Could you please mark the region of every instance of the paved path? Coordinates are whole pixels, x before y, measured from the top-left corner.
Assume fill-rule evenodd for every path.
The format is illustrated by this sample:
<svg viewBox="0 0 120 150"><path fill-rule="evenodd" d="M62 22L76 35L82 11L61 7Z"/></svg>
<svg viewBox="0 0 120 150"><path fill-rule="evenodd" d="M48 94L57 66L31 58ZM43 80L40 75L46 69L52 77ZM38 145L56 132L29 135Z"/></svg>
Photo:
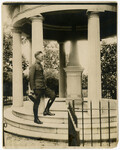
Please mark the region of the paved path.
<svg viewBox="0 0 120 150"><path fill-rule="evenodd" d="M37 149L46 148L51 148L53 149L58 147L63 148L67 147L67 143L59 142L50 141L40 140L39 138L39 140L27 138L22 137L14 135L7 133L5 133L5 148L10 148L8 149L12 148L16 148L14 149L20 148L24 149L29 148Z"/></svg>
<svg viewBox="0 0 120 150"><path fill-rule="evenodd" d="M104 142L103 144L102 142L102 147L99 146L99 143L94 143L93 147L91 147L90 143L85 143L85 147L82 146L82 145L79 147L68 147L68 144L63 142L58 142L50 141L40 140L39 138L39 140L27 138L22 137L13 135L8 133L5 133L5 148L10 149L19 149L17 148L22 149L67 149L74 148L72 149L76 148L80 149L83 148L81 149L86 148L113 148L114 146L114 149L117 145L117 143L115 142L111 143L111 147L108 146L108 143Z"/></svg>

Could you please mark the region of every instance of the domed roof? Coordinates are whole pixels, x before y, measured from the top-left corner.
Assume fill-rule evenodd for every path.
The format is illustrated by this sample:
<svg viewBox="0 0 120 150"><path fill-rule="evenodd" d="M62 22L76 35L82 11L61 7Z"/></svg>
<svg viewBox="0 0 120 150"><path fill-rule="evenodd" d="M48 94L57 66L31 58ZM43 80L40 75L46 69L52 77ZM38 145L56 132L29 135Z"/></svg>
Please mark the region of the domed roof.
<svg viewBox="0 0 120 150"><path fill-rule="evenodd" d="M76 3L71 4L59 3L60 4L55 3L49 4L51 3L35 3L31 5L29 2L29 4L23 3L25 5L20 5L20 8L17 8L14 14L13 21L14 26L18 26L20 25L23 31L30 35L31 33L31 17L36 16L41 14L44 18L43 22L44 36L45 39L60 40L60 38L64 39L65 40L71 40L72 37L73 39L73 31L75 31L76 38L80 39L81 38L87 38L87 34L88 16L87 12L95 11L99 12L100 20L100 34L101 38L103 38L116 34L117 30L116 25L117 24L116 3L90 3Z"/></svg>

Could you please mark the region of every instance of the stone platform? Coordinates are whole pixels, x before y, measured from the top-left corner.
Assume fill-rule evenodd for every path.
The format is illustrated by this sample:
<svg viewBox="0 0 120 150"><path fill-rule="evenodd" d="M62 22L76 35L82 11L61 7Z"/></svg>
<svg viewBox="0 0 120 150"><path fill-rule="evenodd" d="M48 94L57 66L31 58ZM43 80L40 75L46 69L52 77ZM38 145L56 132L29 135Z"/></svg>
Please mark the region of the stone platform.
<svg viewBox="0 0 120 150"><path fill-rule="evenodd" d="M62 141L67 142L68 140L68 118L67 107L66 103L64 99L56 99L56 100L51 108L51 111L55 113L55 116L43 116L43 115L39 113L39 119L44 122L40 126L39 124L35 124L33 121L32 103L33 102L29 101L24 102L24 107L12 107L5 110L4 115L4 120L7 124L7 126L5 129L6 132L12 133L17 135L39 139L51 140L56 141ZM91 125L90 116L88 112L84 112L84 139L86 142L90 142L91 138ZM111 113L110 126L111 126L110 131L110 139L112 140L116 140L117 138L117 117L116 113ZM98 142L99 142L100 138L100 133L99 116L97 117L93 116L93 141ZM108 121L107 114L102 114L102 139L103 141L107 141L109 137L108 134ZM82 140L82 113L77 111L76 113L78 120L78 127L80 131L80 139Z"/></svg>

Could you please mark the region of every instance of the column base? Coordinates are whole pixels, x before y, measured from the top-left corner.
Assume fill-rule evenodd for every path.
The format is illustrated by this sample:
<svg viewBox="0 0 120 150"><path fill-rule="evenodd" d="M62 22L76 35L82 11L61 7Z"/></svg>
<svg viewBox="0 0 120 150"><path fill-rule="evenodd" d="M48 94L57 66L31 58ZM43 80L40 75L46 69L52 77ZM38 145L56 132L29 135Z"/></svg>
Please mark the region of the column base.
<svg viewBox="0 0 120 150"><path fill-rule="evenodd" d="M67 66L67 68L65 68L66 73L67 77L67 98L70 99L76 99L80 100L82 95L81 96L82 91L81 93L82 89L82 80L81 82L83 69L81 66Z"/></svg>

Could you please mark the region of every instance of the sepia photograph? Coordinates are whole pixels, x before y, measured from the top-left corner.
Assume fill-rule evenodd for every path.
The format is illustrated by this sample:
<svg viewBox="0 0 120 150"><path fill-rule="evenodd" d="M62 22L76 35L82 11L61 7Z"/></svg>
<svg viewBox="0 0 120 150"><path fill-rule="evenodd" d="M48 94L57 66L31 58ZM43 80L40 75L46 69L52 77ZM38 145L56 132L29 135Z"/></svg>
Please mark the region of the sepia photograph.
<svg viewBox="0 0 120 150"><path fill-rule="evenodd" d="M46 2L41 1L37 2L17 2L4 2L1 4L2 24L2 33L1 37L2 43L2 123L2 148L7 149L69 149L73 148L82 149L102 149L115 148L118 146L119 138L118 97L118 30L118 3L115 1L107 1L102 2L96 1L82 2L78 1Z"/></svg>

